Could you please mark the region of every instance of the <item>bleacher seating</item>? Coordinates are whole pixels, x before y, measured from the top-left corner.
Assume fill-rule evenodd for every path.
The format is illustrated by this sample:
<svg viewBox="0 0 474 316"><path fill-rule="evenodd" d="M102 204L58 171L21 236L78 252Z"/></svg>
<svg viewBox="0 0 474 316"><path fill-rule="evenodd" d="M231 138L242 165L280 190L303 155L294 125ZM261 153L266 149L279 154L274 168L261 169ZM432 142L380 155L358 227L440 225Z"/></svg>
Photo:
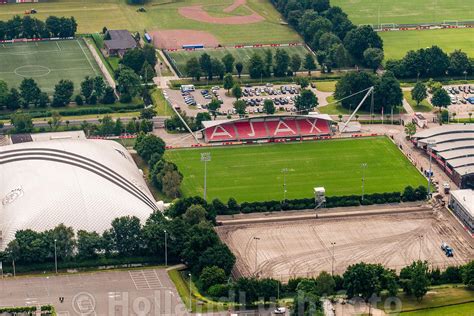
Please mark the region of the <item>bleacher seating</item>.
<svg viewBox="0 0 474 316"><path fill-rule="evenodd" d="M264 139L292 138L306 136L316 136L331 135L329 121L323 119L319 119L312 117L267 117L265 118L258 118L232 122L227 122L220 125L209 127L204 131L207 142L221 142L248 141Z"/></svg>

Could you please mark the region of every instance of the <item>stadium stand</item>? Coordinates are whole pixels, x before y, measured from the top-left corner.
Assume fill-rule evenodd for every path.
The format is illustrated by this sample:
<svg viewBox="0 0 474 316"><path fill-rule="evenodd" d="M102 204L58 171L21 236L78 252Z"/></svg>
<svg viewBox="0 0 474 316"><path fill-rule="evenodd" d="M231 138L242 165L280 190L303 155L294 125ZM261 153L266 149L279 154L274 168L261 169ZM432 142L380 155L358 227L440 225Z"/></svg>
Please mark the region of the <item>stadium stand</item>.
<svg viewBox="0 0 474 316"><path fill-rule="evenodd" d="M318 137L331 135L330 123L332 122L331 118L327 115L289 116L264 116L231 120L211 121L203 121L204 128L203 133L206 142L223 142L252 141L280 139L299 139L303 137Z"/></svg>
<svg viewBox="0 0 474 316"><path fill-rule="evenodd" d="M429 154L428 144L432 144L432 156L458 186L463 189L474 188L474 126L470 125L444 125L439 127L427 129L415 134L413 138L414 144L419 148L425 151Z"/></svg>

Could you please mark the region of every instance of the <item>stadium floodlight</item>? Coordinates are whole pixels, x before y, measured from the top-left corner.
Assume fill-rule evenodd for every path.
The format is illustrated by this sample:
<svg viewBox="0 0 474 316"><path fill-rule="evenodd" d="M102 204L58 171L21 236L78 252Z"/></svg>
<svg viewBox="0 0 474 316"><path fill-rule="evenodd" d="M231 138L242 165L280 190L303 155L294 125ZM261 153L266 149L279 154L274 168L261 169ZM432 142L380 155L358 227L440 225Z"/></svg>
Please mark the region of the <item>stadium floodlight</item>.
<svg viewBox="0 0 474 316"><path fill-rule="evenodd" d="M57 258L57 239L54 239L54 252L55 268L55 272L57 275L58 271Z"/></svg>
<svg viewBox="0 0 474 316"><path fill-rule="evenodd" d="M254 236L253 238L255 241L255 268L254 272L255 276L257 276L258 262L258 241L261 239L258 237Z"/></svg>
<svg viewBox="0 0 474 316"><path fill-rule="evenodd" d="M189 281L189 311L191 314L192 308L192 293L191 289L192 289L191 285L192 279L192 274L190 273L188 273Z"/></svg>
<svg viewBox="0 0 474 316"><path fill-rule="evenodd" d="M368 166L367 163L363 163L361 164L362 174L362 201L364 200L365 188L365 170L366 170Z"/></svg>
<svg viewBox="0 0 474 316"><path fill-rule="evenodd" d="M345 123L344 124L340 131L341 133L345 131L346 127L356 114L365 101L368 97L370 94L373 97L374 86L368 88L358 92L350 96L346 97L347 98L363 92L367 91L365 95L356 108ZM344 99L342 99L338 101L342 101Z"/></svg>
<svg viewBox="0 0 474 316"><path fill-rule="evenodd" d="M436 141L433 139L429 139L427 142L427 150L429 154L429 164L428 183L428 199L432 198L431 197L431 187L432 169L432 157L433 149L436 145Z"/></svg>
<svg viewBox="0 0 474 316"><path fill-rule="evenodd" d="M201 162L204 162L204 200L206 200L207 186L207 162L211 161L211 153L209 152L205 152L207 153L201 153Z"/></svg>
<svg viewBox="0 0 474 316"><path fill-rule="evenodd" d="M417 236L419 239L419 256L418 260L420 261L421 256L422 240L424 236L421 234Z"/></svg>
<svg viewBox="0 0 474 316"><path fill-rule="evenodd" d="M168 266L168 258L167 254L168 256L167 243L167 230L164 230L165 238L165 245L164 243L165 251L165 266Z"/></svg>

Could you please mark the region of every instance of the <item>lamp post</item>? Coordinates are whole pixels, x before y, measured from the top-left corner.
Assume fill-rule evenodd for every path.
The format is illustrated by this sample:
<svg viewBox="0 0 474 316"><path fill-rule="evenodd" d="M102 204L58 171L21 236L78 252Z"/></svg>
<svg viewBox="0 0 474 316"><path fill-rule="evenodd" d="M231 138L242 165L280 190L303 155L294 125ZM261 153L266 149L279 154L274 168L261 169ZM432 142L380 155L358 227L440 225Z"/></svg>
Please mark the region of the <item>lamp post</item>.
<svg viewBox="0 0 474 316"><path fill-rule="evenodd" d="M283 201L286 201L286 195L287 191L286 186L286 174L288 173L288 169L286 168L282 169L281 171L283 174L283 189L284 197Z"/></svg>
<svg viewBox="0 0 474 316"><path fill-rule="evenodd" d="M331 242L332 248L332 267L331 271L333 272L331 274L333 277L334 273L334 264L335 258L334 254L336 242Z"/></svg>
<svg viewBox="0 0 474 316"><path fill-rule="evenodd" d="M192 309L192 298L191 294L192 296L191 287L191 281L192 277L191 273L188 274L189 278L189 310L191 313Z"/></svg>
<svg viewBox="0 0 474 316"><path fill-rule="evenodd" d="M165 247L165 266L168 266L168 262L167 247L167 232L168 231L164 230L165 236L165 245L164 243Z"/></svg>
<svg viewBox="0 0 474 316"><path fill-rule="evenodd" d="M431 139L426 143L428 144L427 147L429 154L429 164L428 183L428 199L432 198L431 197L431 186L432 168L432 157L433 147L435 147L435 140Z"/></svg>
<svg viewBox="0 0 474 316"><path fill-rule="evenodd" d="M364 200L365 188L365 170L366 170L368 165L366 164L368 163L363 163L361 164L362 174L362 201Z"/></svg>
<svg viewBox="0 0 474 316"><path fill-rule="evenodd" d="M207 186L207 162L211 161L211 153L209 152L205 152L207 153L201 153L201 162L204 162L204 200L206 200Z"/></svg>
<svg viewBox="0 0 474 316"><path fill-rule="evenodd" d="M57 239L54 239L54 250L55 266L55 271L56 275L58 273L57 258Z"/></svg>
<svg viewBox="0 0 474 316"><path fill-rule="evenodd" d="M258 241L261 239L258 237L253 237L253 238L255 241L255 269L254 273L256 277L257 274L258 262Z"/></svg>

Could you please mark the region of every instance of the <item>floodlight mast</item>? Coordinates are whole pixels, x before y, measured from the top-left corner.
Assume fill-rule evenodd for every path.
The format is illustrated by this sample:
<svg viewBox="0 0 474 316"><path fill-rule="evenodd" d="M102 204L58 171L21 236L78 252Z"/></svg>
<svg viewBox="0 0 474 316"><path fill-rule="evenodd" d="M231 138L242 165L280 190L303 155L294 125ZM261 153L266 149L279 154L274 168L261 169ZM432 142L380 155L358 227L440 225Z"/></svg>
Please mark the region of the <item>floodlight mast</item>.
<svg viewBox="0 0 474 316"><path fill-rule="evenodd" d="M364 102L365 102L369 95L373 94L371 95L373 96L374 87L373 86L369 88L365 96L364 97L353 112L349 118L344 124L344 125L341 130L341 132L344 132L346 128L349 123L353 118Z"/></svg>

